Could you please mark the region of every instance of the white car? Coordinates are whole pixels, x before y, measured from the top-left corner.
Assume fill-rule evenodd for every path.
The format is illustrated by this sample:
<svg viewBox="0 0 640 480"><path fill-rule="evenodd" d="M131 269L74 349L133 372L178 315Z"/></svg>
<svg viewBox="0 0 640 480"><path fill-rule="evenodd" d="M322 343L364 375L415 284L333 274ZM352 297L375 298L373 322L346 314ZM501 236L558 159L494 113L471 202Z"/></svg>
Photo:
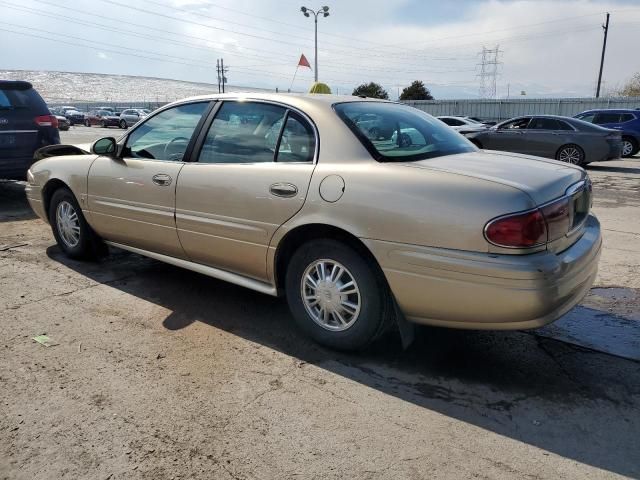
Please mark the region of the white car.
<svg viewBox="0 0 640 480"><path fill-rule="evenodd" d="M456 116L439 116L437 118L455 130L462 134L470 133L474 132L483 131L490 127L468 117Z"/></svg>

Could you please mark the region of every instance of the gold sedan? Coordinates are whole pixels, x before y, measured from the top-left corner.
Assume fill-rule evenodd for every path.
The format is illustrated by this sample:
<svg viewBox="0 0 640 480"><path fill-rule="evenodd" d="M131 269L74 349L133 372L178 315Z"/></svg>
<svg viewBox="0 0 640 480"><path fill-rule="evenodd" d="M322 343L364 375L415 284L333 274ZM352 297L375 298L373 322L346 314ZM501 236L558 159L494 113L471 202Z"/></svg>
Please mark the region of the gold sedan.
<svg viewBox="0 0 640 480"><path fill-rule="evenodd" d="M582 299L594 281L601 247L600 225L591 212L591 183L583 169L557 161L479 149L438 120L418 110L391 102L330 95L226 95L190 98L159 109L119 139L105 138L84 149L56 149L51 157L45 148L28 173L27 196L34 211L50 224L60 248L71 258L88 258L103 254L109 244L272 295L285 294L296 322L318 342L337 349L360 349L397 324L404 333L409 322L470 329L517 329L538 327L557 319Z"/></svg>

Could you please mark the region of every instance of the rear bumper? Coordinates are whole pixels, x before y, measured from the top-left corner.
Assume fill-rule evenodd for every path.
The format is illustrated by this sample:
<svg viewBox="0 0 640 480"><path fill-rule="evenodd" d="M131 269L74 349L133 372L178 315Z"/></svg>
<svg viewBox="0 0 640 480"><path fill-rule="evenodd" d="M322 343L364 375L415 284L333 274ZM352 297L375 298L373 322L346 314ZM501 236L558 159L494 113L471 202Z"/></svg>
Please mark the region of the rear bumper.
<svg viewBox="0 0 640 480"><path fill-rule="evenodd" d="M575 306L586 294L595 280L602 242L599 223L594 216L589 216L583 236L575 244L558 254L546 251L527 255L497 255L432 248L372 240L363 240L377 258L401 310L408 320L418 323L464 329L522 329L539 327L554 321Z"/></svg>

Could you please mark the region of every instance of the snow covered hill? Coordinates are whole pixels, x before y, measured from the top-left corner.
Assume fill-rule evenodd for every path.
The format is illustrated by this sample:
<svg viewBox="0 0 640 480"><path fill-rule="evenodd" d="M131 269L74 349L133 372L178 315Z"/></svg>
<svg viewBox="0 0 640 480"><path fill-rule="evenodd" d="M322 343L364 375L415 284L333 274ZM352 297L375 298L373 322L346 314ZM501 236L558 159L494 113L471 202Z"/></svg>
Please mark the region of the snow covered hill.
<svg viewBox="0 0 640 480"><path fill-rule="evenodd" d="M74 104L87 102L124 103L164 103L187 97L218 92L217 84L198 83L158 78L119 75L50 71L6 70L0 70L0 79L11 80L25 80L31 82L48 104ZM228 92L258 92L271 91L265 89L227 85L224 89Z"/></svg>

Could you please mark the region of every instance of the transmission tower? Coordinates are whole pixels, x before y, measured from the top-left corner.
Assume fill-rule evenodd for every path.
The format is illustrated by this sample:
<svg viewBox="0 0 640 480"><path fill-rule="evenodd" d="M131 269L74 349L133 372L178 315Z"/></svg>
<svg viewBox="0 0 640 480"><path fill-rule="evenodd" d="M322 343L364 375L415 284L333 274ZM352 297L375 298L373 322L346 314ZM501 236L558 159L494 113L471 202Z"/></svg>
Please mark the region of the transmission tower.
<svg viewBox="0 0 640 480"><path fill-rule="evenodd" d="M497 90L498 67L502 62L499 61L499 56L502 52L497 44L492 50L483 46L482 51L478 54L481 56L480 71L478 75L480 83L479 90L479 94L480 98L496 98Z"/></svg>

